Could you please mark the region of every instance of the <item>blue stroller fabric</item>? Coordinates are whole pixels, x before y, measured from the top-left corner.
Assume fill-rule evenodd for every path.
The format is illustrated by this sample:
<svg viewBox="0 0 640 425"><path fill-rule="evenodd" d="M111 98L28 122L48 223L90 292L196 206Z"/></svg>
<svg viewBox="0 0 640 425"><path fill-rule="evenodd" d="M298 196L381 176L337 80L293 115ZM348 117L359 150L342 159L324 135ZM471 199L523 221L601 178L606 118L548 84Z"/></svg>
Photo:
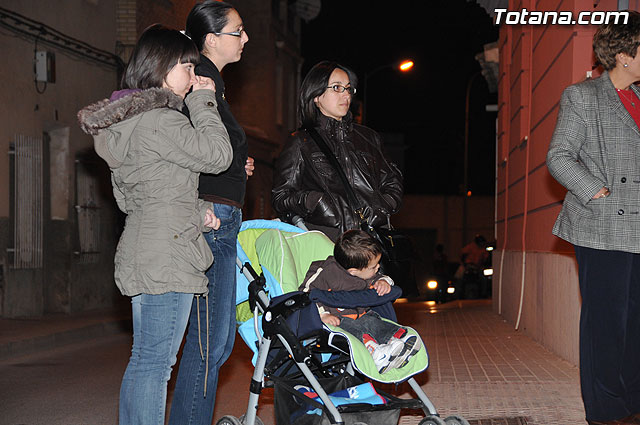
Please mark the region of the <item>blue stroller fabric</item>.
<svg viewBox="0 0 640 425"><path fill-rule="evenodd" d="M339 390L328 395L334 405L337 406L348 404L352 404L365 403L373 405L386 404L386 400L378 393L370 382L369 382ZM319 403L324 404L316 392L311 387L302 385L296 385L296 390ZM319 408L306 410L305 414L314 414L321 415L323 411Z"/></svg>
<svg viewBox="0 0 640 425"><path fill-rule="evenodd" d="M346 374L329 378L319 378L320 384L328 394L333 404L354 407L360 403L364 408L348 413L343 413L342 418L345 424L362 423L373 425L386 425L398 423L400 409L388 409L389 400L376 392L370 382L364 385L361 379ZM274 386L274 406L277 425L327 425L331 423L323 407L324 405L312 388L305 381L285 380L277 379ZM384 408L371 410L365 406L377 406Z"/></svg>

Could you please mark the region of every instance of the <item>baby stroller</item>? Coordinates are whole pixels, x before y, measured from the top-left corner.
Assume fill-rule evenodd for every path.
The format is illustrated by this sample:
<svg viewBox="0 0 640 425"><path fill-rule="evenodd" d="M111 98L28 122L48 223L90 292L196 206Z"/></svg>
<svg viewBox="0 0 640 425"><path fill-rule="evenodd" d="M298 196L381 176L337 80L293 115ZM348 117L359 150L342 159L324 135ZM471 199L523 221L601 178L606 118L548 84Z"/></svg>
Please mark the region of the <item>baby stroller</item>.
<svg viewBox="0 0 640 425"><path fill-rule="evenodd" d="M391 293L381 297L373 290L361 291L325 291L313 290L308 294L297 291L311 262L325 258L333 253L333 244L324 234L314 231L306 232L298 227L278 221L264 220L243 221L238 237L237 250L238 257L237 314L240 335L254 352L253 362L255 367L250 387L250 395L246 414L240 417L224 416L216 425L263 425L257 414L259 396L264 387L274 385L274 404L277 424L305 425L352 424L356 425L397 424L401 409L421 410L426 415L419 425L468 425L467 421L457 415L441 419L433 405L413 377L428 367L428 356L424 347L403 367L380 374L364 344L339 328L322 324L314 302L342 307L357 306L371 306L384 317L396 319L390 303L401 294L401 289L393 287ZM397 383L406 381L417 395L417 399L401 399L375 388L368 379L384 383ZM415 330L408 328L409 332L416 334Z"/></svg>

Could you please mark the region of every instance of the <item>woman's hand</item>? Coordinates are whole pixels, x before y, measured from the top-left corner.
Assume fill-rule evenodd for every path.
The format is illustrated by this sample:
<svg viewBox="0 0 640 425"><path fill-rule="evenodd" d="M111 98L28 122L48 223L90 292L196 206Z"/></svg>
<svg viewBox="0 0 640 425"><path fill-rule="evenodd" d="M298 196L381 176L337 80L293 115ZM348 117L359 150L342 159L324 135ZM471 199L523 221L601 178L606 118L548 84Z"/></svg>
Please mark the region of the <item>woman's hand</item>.
<svg viewBox="0 0 640 425"><path fill-rule="evenodd" d="M212 79L207 77L201 76L196 76L196 83L194 83L193 87L193 91L208 89L206 90L211 90L215 92L215 84Z"/></svg>
<svg viewBox="0 0 640 425"><path fill-rule="evenodd" d="M610 192L608 188L604 187L591 198L594 199L604 198L610 195Z"/></svg>
<svg viewBox="0 0 640 425"><path fill-rule="evenodd" d="M329 313L326 313L321 315L321 319L323 323L334 326L339 326L341 319L336 316Z"/></svg>
<svg viewBox="0 0 640 425"><path fill-rule="evenodd" d="M255 168L254 161L255 160L251 157L248 157L248 158L245 165L245 169L247 176L247 178L253 175L253 172Z"/></svg>
<svg viewBox="0 0 640 425"><path fill-rule="evenodd" d="M382 296L387 294L391 291L391 287L387 281L383 279L381 279L377 281L372 285L371 284L371 288L376 290L378 296Z"/></svg>
<svg viewBox="0 0 640 425"><path fill-rule="evenodd" d="M205 213L204 222L204 226L207 227L211 228L214 230L218 230L220 227L221 223L219 218L217 218L212 210L208 208Z"/></svg>

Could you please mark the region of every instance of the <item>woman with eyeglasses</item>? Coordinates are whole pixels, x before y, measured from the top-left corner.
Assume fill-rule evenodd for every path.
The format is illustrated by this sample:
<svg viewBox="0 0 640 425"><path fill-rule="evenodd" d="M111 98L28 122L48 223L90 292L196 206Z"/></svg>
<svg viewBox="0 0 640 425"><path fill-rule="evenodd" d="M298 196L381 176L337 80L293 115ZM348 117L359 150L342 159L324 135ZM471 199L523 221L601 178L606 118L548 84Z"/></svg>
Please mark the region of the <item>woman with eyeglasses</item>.
<svg viewBox="0 0 640 425"><path fill-rule="evenodd" d="M221 223L220 228L204 236L214 256L214 264L207 270L208 286L208 296L193 303L189 320L188 331L179 366L178 375L171 408L170 424L177 425L211 424L213 415L219 372L221 367L231 354L235 339L236 239L242 220L242 211L247 179L254 171L253 159L248 156L248 147L244 131L233 115L225 96L225 85L220 73L226 65L239 61L248 38L241 16L229 3L208 0L194 5L187 18L185 33L193 40L200 52L200 62L195 70L196 75L208 77L215 82L217 107L230 139L233 150L233 159L229 169L219 174L200 174L198 190L200 198L207 202Z"/></svg>
<svg viewBox="0 0 640 425"><path fill-rule="evenodd" d="M327 158L310 133L309 129L315 129L340 164L361 206L365 206L363 214L369 224L379 226L387 224L389 216L399 210L403 189L402 176L396 165L387 160L383 153L379 133L354 122L349 110L357 84L357 77L351 70L334 62L324 61L315 65L306 76L301 86L299 102L299 117L302 127L290 137L276 162L272 192L273 209L284 218L296 215L303 219L308 228L322 231L333 241L346 230L360 228L360 218L348 197L344 184Z"/></svg>

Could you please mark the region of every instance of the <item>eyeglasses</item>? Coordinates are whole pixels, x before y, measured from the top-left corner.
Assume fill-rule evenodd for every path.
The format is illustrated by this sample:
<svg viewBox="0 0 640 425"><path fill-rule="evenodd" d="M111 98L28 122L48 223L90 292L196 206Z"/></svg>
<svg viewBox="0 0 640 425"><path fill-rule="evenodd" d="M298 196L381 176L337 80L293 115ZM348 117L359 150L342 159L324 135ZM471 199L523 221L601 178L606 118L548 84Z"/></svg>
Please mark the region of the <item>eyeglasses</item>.
<svg viewBox="0 0 640 425"><path fill-rule="evenodd" d="M334 85L326 87L331 89L335 92L339 93L343 93L346 90L349 94L354 95L356 92L356 88L351 86L347 87L337 84Z"/></svg>
<svg viewBox="0 0 640 425"><path fill-rule="evenodd" d="M232 32L214 32L213 34L220 36L221 35L228 35L236 37L241 37L243 33L246 33L245 29L240 29L240 30Z"/></svg>

